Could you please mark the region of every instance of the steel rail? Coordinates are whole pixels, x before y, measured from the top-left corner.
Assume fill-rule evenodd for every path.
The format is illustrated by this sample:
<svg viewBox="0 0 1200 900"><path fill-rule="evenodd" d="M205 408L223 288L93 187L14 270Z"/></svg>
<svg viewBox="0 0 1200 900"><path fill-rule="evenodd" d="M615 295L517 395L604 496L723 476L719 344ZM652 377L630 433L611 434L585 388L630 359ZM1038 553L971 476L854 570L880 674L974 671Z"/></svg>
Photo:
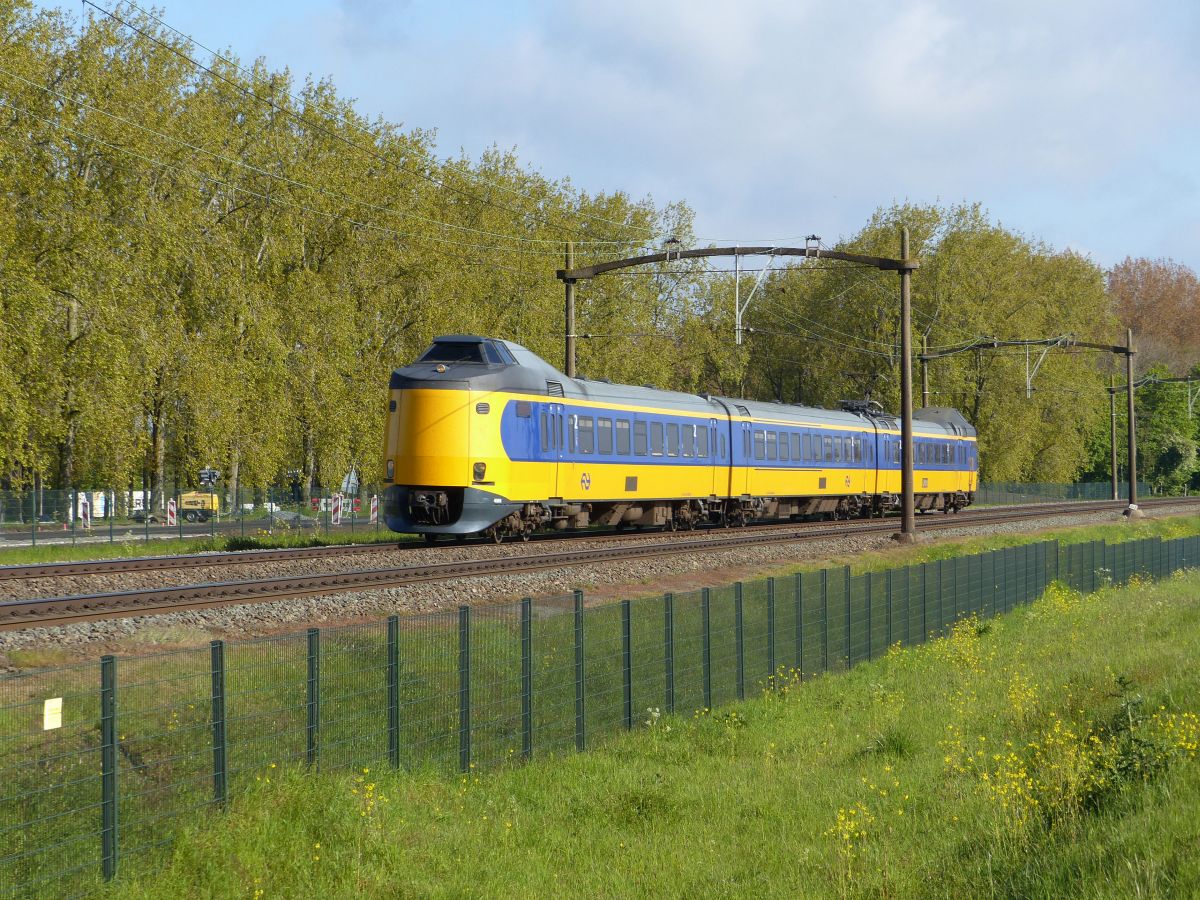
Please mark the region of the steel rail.
<svg viewBox="0 0 1200 900"><path fill-rule="evenodd" d="M891 519L830 523L820 529L783 529L769 533L740 529L716 537L605 548L585 547L558 552L316 575L282 577L6 602L0 604L0 631L87 620L211 608L222 605L248 603L378 589L461 578L516 573L616 561L628 561L687 553L712 552L752 545L791 543L828 538L895 531L899 523ZM997 523L1067 515L1080 511L1076 509L1019 508L968 517L971 524ZM938 530L965 526L964 518L945 516L926 523L923 530ZM1125 501L1088 503L1090 509L1122 509Z"/></svg>
<svg viewBox="0 0 1200 900"><path fill-rule="evenodd" d="M136 557L68 562L52 562L32 564L0 565L0 582L41 578L96 576L143 572L166 571L221 566L300 561L330 557L364 555L393 551L427 550L439 547L464 546L460 543L430 544L414 541L405 543L398 535L395 541L344 545ZM677 539L682 532L592 531L570 534L551 532L532 535L534 541L569 539L599 541L639 539ZM1020 505L1020 509L1056 509L1064 512L1077 511L1112 501L1049 501L1044 503ZM828 522L802 523L769 521L753 527L761 529L828 527ZM959 518L974 518L996 507L977 507L961 511ZM488 538L472 538L468 545L493 545Z"/></svg>

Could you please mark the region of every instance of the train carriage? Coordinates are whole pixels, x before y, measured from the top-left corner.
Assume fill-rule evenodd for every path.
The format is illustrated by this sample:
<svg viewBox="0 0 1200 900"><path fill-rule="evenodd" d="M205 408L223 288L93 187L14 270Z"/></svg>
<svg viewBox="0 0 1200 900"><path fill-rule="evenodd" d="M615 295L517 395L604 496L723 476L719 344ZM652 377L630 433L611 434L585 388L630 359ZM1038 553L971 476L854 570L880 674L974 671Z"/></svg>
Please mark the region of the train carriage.
<svg viewBox="0 0 1200 900"><path fill-rule="evenodd" d="M539 528L572 529L590 525L690 527L699 522L742 524L756 519L824 514L841 516L878 514L896 505L899 488L899 432L894 419L865 403L837 411L700 396L565 376L531 352L513 342L459 335L438 338L417 362L392 373L386 453L385 521L394 531L458 536L486 531L498 540L507 534L526 536ZM955 410L923 410L917 414L918 508L956 509L971 502L977 481L974 431Z"/></svg>

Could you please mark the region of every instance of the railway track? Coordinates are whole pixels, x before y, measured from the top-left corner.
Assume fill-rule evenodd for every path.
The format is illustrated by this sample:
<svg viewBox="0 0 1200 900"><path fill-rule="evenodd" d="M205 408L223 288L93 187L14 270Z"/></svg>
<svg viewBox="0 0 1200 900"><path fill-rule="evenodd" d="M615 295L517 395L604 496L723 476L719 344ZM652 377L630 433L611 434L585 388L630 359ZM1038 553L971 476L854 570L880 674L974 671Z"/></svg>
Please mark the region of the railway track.
<svg viewBox="0 0 1200 900"><path fill-rule="evenodd" d="M595 546L595 542L563 551L325 574L281 577L5 602L0 604L0 630L57 625L87 620L212 608L224 605L268 601L385 588L470 577L559 569L578 565L642 559L688 553L715 552L750 545L790 543L842 536L894 532L899 524L893 519L795 525L753 529L722 530L703 536L611 547ZM974 511L970 515L924 517L921 523L923 532L979 524L989 524L1124 508L1124 502L1091 501L1078 504L1059 504ZM1161 501L1172 505L1189 503L1188 499ZM241 562L246 554L237 554Z"/></svg>
<svg viewBox="0 0 1200 900"><path fill-rule="evenodd" d="M429 550L430 544L398 541L393 542L315 547L223 552L0 566L0 582L40 578L114 575L135 572L154 572L248 564L292 562L326 558L358 556L367 557L384 552ZM998 509L1041 510L1047 515L1076 513L1092 509L1123 508L1123 502L1103 501L1059 502L1013 507L968 509L956 515L957 521L973 521ZM682 535L722 530L714 527L690 533L623 531L603 531L587 532L570 538L554 533L534 535L534 542L570 539L595 542L636 539L651 540L680 540ZM795 530L828 528L828 522L789 523L755 525L756 533L766 534L773 530ZM476 539L471 543L491 547L492 540ZM917 520L923 524L934 520L928 515ZM447 542L432 547L465 546ZM852 520L843 526L853 527L860 520ZM1186 498L1175 498L1167 502L1186 502ZM1153 505L1154 500L1141 505Z"/></svg>

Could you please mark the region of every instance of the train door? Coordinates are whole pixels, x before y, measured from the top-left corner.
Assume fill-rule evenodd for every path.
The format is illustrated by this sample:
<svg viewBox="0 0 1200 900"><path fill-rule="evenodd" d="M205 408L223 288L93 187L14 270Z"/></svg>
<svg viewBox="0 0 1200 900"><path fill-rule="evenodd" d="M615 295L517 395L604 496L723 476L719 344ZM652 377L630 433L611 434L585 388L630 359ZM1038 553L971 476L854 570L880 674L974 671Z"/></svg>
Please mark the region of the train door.
<svg viewBox="0 0 1200 900"><path fill-rule="evenodd" d="M736 497L750 493L750 472L753 464L752 445L752 422L742 421L732 430L733 444L730 448L731 471L729 496Z"/></svg>
<svg viewBox="0 0 1200 900"><path fill-rule="evenodd" d="M864 456L865 476L864 493L874 495L880 492L880 482L878 476L883 449L878 427L875 422L871 422L872 431L863 435L866 445Z"/></svg>
<svg viewBox="0 0 1200 900"><path fill-rule="evenodd" d="M726 485L722 477L728 470L723 467L719 454L721 441L718 432L718 423L715 418L709 420L708 426L709 444L708 452L709 474L707 480L710 485L710 493L715 496L725 496Z"/></svg>
<svg viewBox="0 0 1200 900"><path fill-rule="evenodd" d="M556 497L562 497L562 464L564 445L564 425L565 417L562 403L549 403L548 407L549 429L549 439L546 453L548 470L547 475L548 487L547 496Z"/></svg>

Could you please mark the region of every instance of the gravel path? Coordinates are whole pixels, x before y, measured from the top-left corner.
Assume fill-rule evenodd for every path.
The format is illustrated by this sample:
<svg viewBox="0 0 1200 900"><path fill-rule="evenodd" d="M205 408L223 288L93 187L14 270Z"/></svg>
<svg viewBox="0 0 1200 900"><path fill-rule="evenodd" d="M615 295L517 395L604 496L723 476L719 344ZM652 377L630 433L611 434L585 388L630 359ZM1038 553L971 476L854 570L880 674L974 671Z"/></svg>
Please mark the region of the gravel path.
<svg viewBox="0 0 1200 900"><path fill-rule="evenodd" d="M415 614L451 610L459 605L501 603L525 596L546 597L566 594L577 587L586 591L590 602L697 588L751 578L800 562L815 563L868 551L883 551L897 546L887 535L863 535L773 545L749 546L720 552L576 566L565 570L466 578L450 584L428 584L265 603L232 605L223 608L79 623L61 627L0 632L0 672L10 667L3 654L16 650L46 651L65 661L73 656L93 657L100 652L134 652L200 645L215 637L234 639L293 631L312 625L328 626L375 620L392 613ZM990 525L970 525L937 531L930 539L937 541L994 534L1017 533L1114 522L1119 516L1109 511ZM384 553L370 557L370 568L530 553L530 545L514 544L419 549ZM56 580L46 594L123 589L197 582L203 569L169 573L143 573ZM224 567L207 573L212 581L349 570L366 566L362 557ZM1197 513L1194 507L1156 507L1154 517ZM552 549L557 542L545 542L538 549ZM74 588L64 586L64 581L82 583Z"/></svg>

